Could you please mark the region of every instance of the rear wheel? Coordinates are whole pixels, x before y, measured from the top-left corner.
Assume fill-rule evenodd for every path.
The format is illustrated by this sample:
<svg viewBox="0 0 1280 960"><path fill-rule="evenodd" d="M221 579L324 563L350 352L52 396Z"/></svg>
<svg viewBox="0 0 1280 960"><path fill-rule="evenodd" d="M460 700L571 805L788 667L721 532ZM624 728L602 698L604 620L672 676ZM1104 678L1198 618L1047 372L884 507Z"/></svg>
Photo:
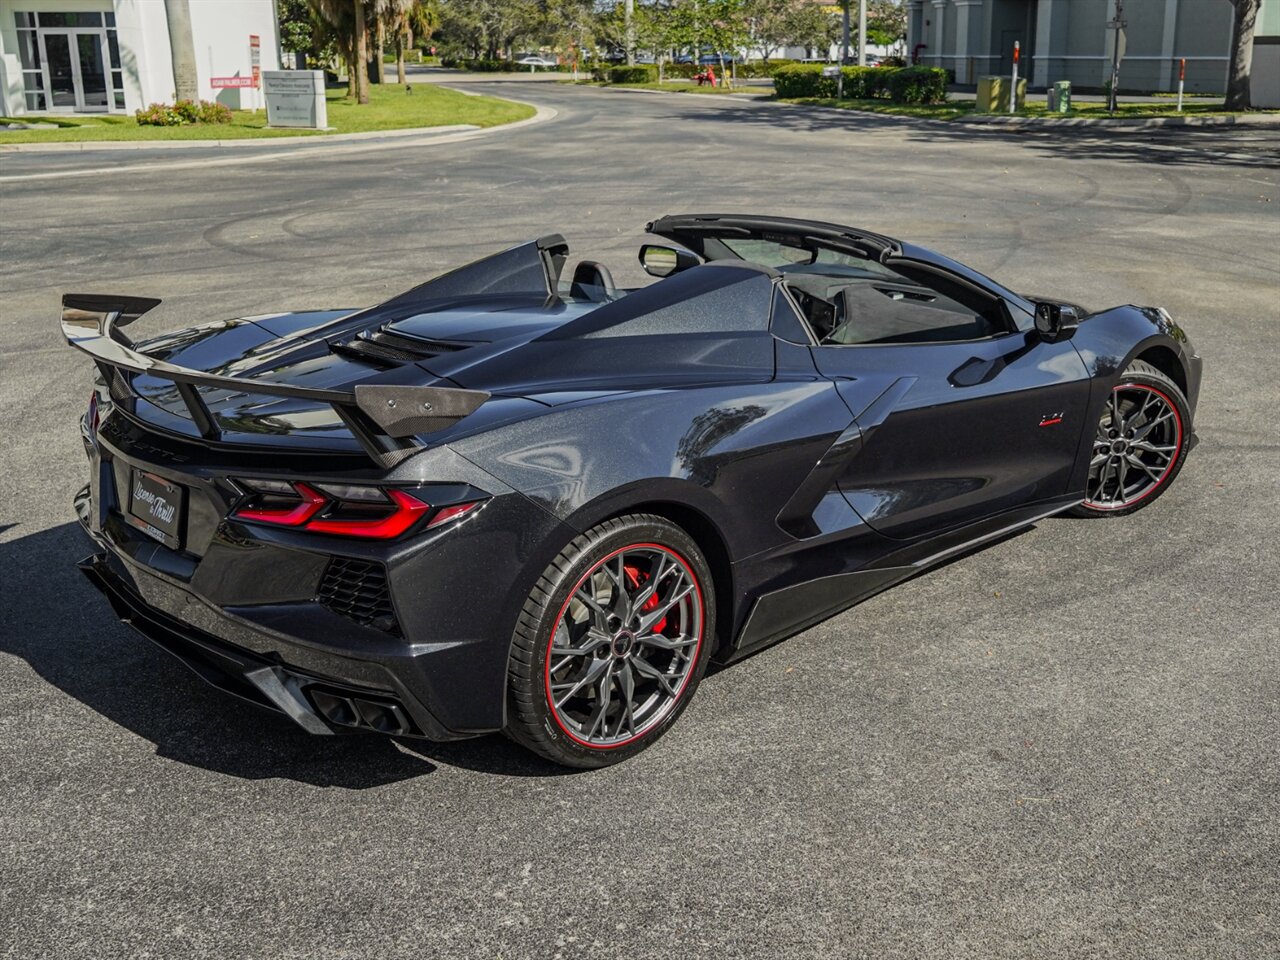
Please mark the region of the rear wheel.
<svg viewBox="0 0 1280 960"><path fill-rule="evenodd" d="M1190 411L1185 397L1173 381L1150 364L1135 360L1117 382L1100 417L1094 441L1085 501L1073 510L1078 516L1090 517L1127 515L1153 502L1168 488L1181 469L1190 441Z"/></svg>
<svg viewBox="0 0 1280 960"><path fill-rule="evenodd" d="M688 703L705 670L714 634L714 596L708 564L693 540L679 527L656 515L631 515L602 523L571 542L547 568L525 604L514 634L508 673L509 706L507 732L513 739L555 762L576 767L601 767L623 760L644 749L670 728Z"/></svg>

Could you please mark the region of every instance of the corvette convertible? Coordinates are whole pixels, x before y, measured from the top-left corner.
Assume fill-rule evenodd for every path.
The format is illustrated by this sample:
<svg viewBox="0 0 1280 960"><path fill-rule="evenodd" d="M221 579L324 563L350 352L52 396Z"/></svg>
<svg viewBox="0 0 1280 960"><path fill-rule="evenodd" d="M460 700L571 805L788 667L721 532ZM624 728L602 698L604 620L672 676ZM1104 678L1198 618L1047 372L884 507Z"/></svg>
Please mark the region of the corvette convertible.
<svg viewBox="0 0 1280 960"><path fill-rule="evenodd" d="M1149 506L1171 486L1191 448L1202 364L1183 331L1161 307L1120 306L1097 313L1056 299L1022 295L944 256L873 232L820 222L748 215L678 215L653 220L638 254L648 285L619 289L604 263L572 259L561 235L546 235L460 267L373 307L270 314L217 322L134 343L125 328L159 301L134 297L66 294L60 324L68 342L91 357L98 374L81 430L91 469L74 505L94 550L80 565L120 617L217 687L290 718L312 734L364 731L447 740L500 731L554 762L583 768L613 764L648 747L677 721L710 664L737 661L947 559L1055 514L1114 518Z"/></svg>

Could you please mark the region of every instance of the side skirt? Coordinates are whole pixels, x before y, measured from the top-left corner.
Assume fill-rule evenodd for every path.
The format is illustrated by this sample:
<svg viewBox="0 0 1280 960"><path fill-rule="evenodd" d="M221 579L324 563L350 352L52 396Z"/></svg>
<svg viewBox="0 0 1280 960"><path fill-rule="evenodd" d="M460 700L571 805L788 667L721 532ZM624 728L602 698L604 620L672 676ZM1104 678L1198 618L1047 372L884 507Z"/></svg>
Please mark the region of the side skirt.
<svg viewBox="0 0 1280 960"><path fill-rule="evenodd" d="M872 567L811 580L765 594L758 598L735 642L723 659L725 663L736 661L804 630L890 587L983 544L997 540L1081 503L1081 497L1073 496L1022 507L904 547L884 556Z"/></svg>

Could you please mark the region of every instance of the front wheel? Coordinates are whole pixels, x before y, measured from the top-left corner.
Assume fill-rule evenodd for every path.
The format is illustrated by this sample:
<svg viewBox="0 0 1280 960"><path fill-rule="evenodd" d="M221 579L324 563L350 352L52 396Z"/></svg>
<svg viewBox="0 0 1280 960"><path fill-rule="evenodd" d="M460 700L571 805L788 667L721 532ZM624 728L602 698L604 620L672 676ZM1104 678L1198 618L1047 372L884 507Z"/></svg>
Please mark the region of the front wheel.
<svg viewBox="0 0 1280 960"><path fill-rule="evenodd" d="M683 530L661 516L633 515L603 522L572 541L546 569L525 604L515 630L508 672L508 736L532 750L563 765L588 768L610 765L639 753L672 726L691 698L709 661L715 624L714 591L708 564L694 541Z"/></svg>
<svg viewBox="0 0 1280 960"><path fill-rule="evenodd" d="M1150 504L1168 488L1181 469L1191 440L1189 407L1183 393L1172 380L1150 364L1135 360L1116 383L1100 418L1094 441L1085 499L1073 512L1079 516L1091 517L1127 515Z"/></svg>

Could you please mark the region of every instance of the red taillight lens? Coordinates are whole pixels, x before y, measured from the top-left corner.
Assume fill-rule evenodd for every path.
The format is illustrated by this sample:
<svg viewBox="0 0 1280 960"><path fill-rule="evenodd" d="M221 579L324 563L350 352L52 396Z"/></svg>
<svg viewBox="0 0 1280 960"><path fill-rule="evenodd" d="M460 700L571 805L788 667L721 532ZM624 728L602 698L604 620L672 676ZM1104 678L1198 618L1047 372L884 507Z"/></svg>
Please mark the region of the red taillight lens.
<svg viewBox="0 0 1280 960"><path fill-rule="evenodd" d="M314 519L307 524L307 529L316 532L375 539L389 539L399 536L409 530L431 506L401 490L391 489L386 491L394 506L394 510L386 516L373 520L353 519Z"/></svg>
<svg viewBox="0 0 1280 960"><path fill-rule="evenodd" d="M333 535L370 539L393 539L409 531L433 508L426 501L403 490L372 487L263 480L239 480L239 484L248 490L250 499L232 511L233 518ZM428 526L434 526L461 515L476 503L443 508Z"/></svg>
<svg viewBox="0 0 1280 960"><path fill-rule="evenodd" d="M431 529L460 518L466 515L480 505L482 501L470 502L443 507L433 515L426 528Z"/></svg>
<svg viewBox="0 0 1280 960"><path fill-rule="evenodd" d="M296 504L277 506L264 505L238 508L233 515L241 519L292 527L302 526L319 512L328 502L326 498L303 483L296 483L291 485L300 499ZM280 498L273 498L267 502L278 502Z"/></svg>

